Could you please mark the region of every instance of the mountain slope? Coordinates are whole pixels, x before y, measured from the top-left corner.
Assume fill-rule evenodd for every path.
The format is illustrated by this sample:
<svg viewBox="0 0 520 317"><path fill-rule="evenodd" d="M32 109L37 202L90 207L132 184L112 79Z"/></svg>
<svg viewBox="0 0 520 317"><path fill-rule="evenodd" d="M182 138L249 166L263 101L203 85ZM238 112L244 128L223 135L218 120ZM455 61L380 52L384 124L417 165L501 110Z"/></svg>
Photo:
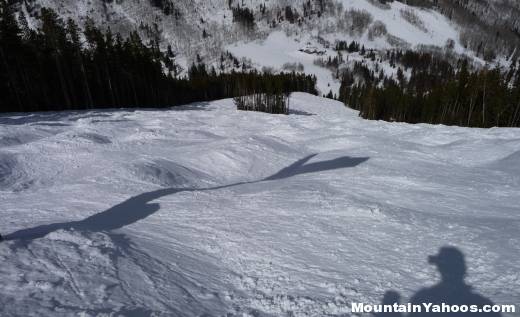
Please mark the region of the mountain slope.
<svg viewBox="0 0 520 317"><path fill-rule="evenodd" d="M142 1L130 0L108 1L33 0L21 2L17 8L27 17L29 25L37 26L39 10L44 7L52 8L64 19L72 18L84 24L89 17L98 25L124 35L136 30L146 39L157 43L164 49L170 46L175 55L176 74L185 75L192 64L202 62L222 72L255 68L266 71L301 71L317 76L320 94L338 95L342 69L351 67L356 62L365 63L372 71L382 69L387 76L395 77L398 69L390 63L379 58L369 58L363 54L349 54L342 56L335 50L340 43L348 44L354 41L371 52L375 51L382 56L394 50L422 50L431 51L454 63L460 58L467 58L474 62L474 67L481 67L489 62L506 67L513 61L512 57L520 43L516 21L509 18L518 9L516 4L490 0L487 6L470 5L465 2L438 2L435 6L429 1L415 1L335 0L262 1L258 0L238 1L219 0L205 1ZM330 59L341 59L337 65L330 65Z"/></svg>
<svg viewBox="0 0 520 317"><path fill-rule="evenodd" d="M480 40L489 33L494 36L502 31L503 40L493 40L497 54L509 55L518 43L520 38L508 37L513 31L518 33L518 21L512 18L519 9L515 3L488 1L486 6L457 4L453 2L449 5L441 1L440 6L423 5L429 1L420 2L423 6L411 6L416 3L410 0L408 4L395 1L388 1L384 4L377 0L326 0L264 1L257 0L237 1L220 0L204 1L199 0L193 1L147 1L125 0L113 1L27 0L20 5L20 10L34 17L43 6L56 10L64 18L72 18L84 22L87 16L92 18L99 24L124 34L136 29L149 36L161 39L163 46L172 45L176 51L192 61L197 53L206 56L211 60L219 57L222 47L241 39L263 38L273 31L281 30L298 35L308 33L331 40L353 37L366 43L368 47L389 47L423 44L443 47L448 39L454 40L457 46L457 52L463 52L461 43L477 51L477 43L466 33L477 26L481 34ZM252 32L246 30L238 23L234 22L233 8L249 8L254 17L257 30ZM389 40L374 40L369 34L370 27L381 22L385 25ZM482 29L480 25L497 26L494 30ZM471 17L478 14L479 18L471 26ZM368 18L355 14L367 12ZM508 36L500 27L508 29Z"/></svg>
<svg viewBox="0 0 520 317"><path fill-rule="evenodd" d="M0 243L1 311L6 316L68 316L72 315L157 316L337 316L349 315L351 302L378 304L386 290L398 290L406 301L417 289L437 282L436 268L426 262L443 245L453 245L465 253L468 267L468 282L479 293L500 304L515 303L520 294L517 264L520 254L518 203L520 196L520 175L511 165L518 156L520 133L517 129L477 129L365 121L338 102L296 92L291 99L292 115L282 116L236 111L231 99L164 110L105 111L16 114L0 116L0 217L0 231L7 240Z"/></svg>

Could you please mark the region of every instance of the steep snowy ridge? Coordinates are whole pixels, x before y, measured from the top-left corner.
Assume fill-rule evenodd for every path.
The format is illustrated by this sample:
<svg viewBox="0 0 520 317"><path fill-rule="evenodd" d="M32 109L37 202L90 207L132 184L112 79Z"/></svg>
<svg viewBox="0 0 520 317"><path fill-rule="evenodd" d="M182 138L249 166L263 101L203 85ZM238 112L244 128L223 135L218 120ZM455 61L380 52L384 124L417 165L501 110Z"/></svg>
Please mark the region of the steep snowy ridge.
<svg viewBox="0 0 520 317"><path fill-rule="evenodd" d="M7 316L334 316L349 316L351 302L379 303L386 290L398 290L406 301L418 288L433 284L438 278L435 267L428 264L426 259L444 245L453 245L466 254L468 281L477 292L500 304L513 304L520 297L518 264L520 253L518 202L520 198L520 174L516 167L520 145L519 129L478 129L365 121L338 102L296 92L291 98L291 116L236 111L231 99L164 110L107 111L38 113L22 116L11 114L0 116L0 171L1 233L7 240L0 243L1 313Z"/></svg>

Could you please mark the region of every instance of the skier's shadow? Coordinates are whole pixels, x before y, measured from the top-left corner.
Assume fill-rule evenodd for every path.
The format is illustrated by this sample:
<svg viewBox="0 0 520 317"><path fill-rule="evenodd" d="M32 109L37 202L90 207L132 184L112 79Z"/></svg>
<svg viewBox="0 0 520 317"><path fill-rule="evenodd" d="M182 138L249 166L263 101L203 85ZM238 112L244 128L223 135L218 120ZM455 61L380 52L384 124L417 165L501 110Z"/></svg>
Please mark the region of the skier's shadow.
<svg viewBox="0 0 520 317"><path fill-rule="evenodd" d="M311 163L307 163L318 154L314 154L308 156L281 170L277 173L271 176L258 181L242 182L228 185L205 188L169 188L141 194L131 198L109 209L80 221L75 221L50 224L19 230L4 237L5 240L21 240L27 242L31 240L41 238L52 232L59 230L73 230L94 232L115 230L127 226L150 216L160 209L160 204L151 202L159 198L180 192L209 191L234 187L247 184L252 184L283 179L302 174L327 171L358 166L369 159L368 157L342 157L331 160Z"/></svg>
<svg viewBox="0 0 520 317"><path fill-rule="evenodd" d="M495 312L483 312L479 311L486 306L492 307L494 304L491 300L475 292L474 288L465 282L467 271L466 263L464 254L457 248L450 246L445 246L440 249L437 255L428 256L428 263L436 266L441 276L441 280L433 286L421 289L411 297L410 304L422 308L414 310L407 315L407 317L430 317L439 316L462 317L480 316L493 317L500 317L502 314ZM385 295L381 304L386 305L400 304L400 294L394 291L388 291ZM441 307L445 305L452 307L468 307L468 311L435 312L434 306ZM392 311L373 313L373 317L404 317L404 313ZM425 304L430 306L429 311L426 309ZM471 311L472 307L477 311Z"/></svg>

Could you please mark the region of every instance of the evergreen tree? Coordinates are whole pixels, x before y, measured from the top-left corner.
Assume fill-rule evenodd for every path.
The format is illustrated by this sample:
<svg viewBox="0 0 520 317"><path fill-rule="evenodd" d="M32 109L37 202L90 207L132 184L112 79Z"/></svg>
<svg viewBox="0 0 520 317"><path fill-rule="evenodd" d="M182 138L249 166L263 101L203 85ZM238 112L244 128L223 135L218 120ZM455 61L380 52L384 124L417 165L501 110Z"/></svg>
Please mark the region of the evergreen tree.
<svg viewBox="0 0 520 317"><path fill-rule="evenodd" d="M25 27L21 17L19 24L6 0L0 0L0 96L0 111L31 111L98 108L105 107L168 107L198 101L220 99L252 94L268 94L269 109L276 112L281 100L278 95L286 95L292 91L302 91L315 93L316 78L299 74L262 74L255 71L225 74L217 72L214 67L208 69L199 55L197 63L188 70L188 77L179 78L174 53L170 46L165 53L160 51L155 41L145 45L135 30L126 38L109 30L101 31L92 20L87 18L83 34L74 21L69 20L64 23L53 10L42 9L40 29L32 30ZM84 36L86 43L80 43ZM231 56L235 63L240 63Z"/></svg>
<svg viewBox="0 0 520 317"><path fill-rule="evenodd" d="M400 66L397 71L396 79L387 77L380 73L376 78L370 69L356 62L353 69L344 73L339 98L349 106L360 111L360 115L365 118L377 120L400 121L415 123L423 122L435 124L443 124L480 127L507 126L519 126L520 114L520 96L518 92L518 69L503 71L499 68L470 71L467 60L460 60L456 69L447 61L432 54L408 51L403 53L399 52L387 52L387 58L409 70L411 75L408 79ZM358 80L354 81L355 76Z"/></svg>

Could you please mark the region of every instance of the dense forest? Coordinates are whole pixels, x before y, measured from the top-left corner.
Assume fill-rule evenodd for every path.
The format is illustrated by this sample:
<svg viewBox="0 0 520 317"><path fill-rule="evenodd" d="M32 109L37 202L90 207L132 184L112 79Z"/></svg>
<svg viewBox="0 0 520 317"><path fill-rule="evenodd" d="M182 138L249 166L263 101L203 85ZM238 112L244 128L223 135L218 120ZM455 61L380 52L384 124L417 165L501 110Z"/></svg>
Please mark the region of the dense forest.
<svg viewBox="0 0 520 317"><path fill-rule="evenodd" d="M315 77L295 73L267 74L254 71L238 73L218 74L213 68L209 69L202 63L191 66L188 77L179 78L175 76L175 66L172 51L161 52L156 42L145 44L135 31L125 38L108 30L102 31L96 27L92 21L87 21L83 32L73 20L63 22L52 10L42 9L40 18L41 26L36 30L29 28L22 14L17 21L6 0L1 0L0 5L0 97L0 112L13 112L124 107L167 107L198 101L235 97L250 91L261 92L265 89L279 93L298 91L315 93Z"/></svg>
<svg viewBox="0 0 520 317"><path fill-rule="evenodd" d="M441 124L478 127L520 127L520 61L513 62L509 70L505 71L498 68L472 70L467 61L462 59L454 66L446 60L435 56L430 53L409 51L390 54L392 63L398 64L397 76L390 78L382 72L376 73L360 63L356 63L353 68L344 72L339 99L351 107L360 111L360 115L367 119L421 123Z"/></svg>

